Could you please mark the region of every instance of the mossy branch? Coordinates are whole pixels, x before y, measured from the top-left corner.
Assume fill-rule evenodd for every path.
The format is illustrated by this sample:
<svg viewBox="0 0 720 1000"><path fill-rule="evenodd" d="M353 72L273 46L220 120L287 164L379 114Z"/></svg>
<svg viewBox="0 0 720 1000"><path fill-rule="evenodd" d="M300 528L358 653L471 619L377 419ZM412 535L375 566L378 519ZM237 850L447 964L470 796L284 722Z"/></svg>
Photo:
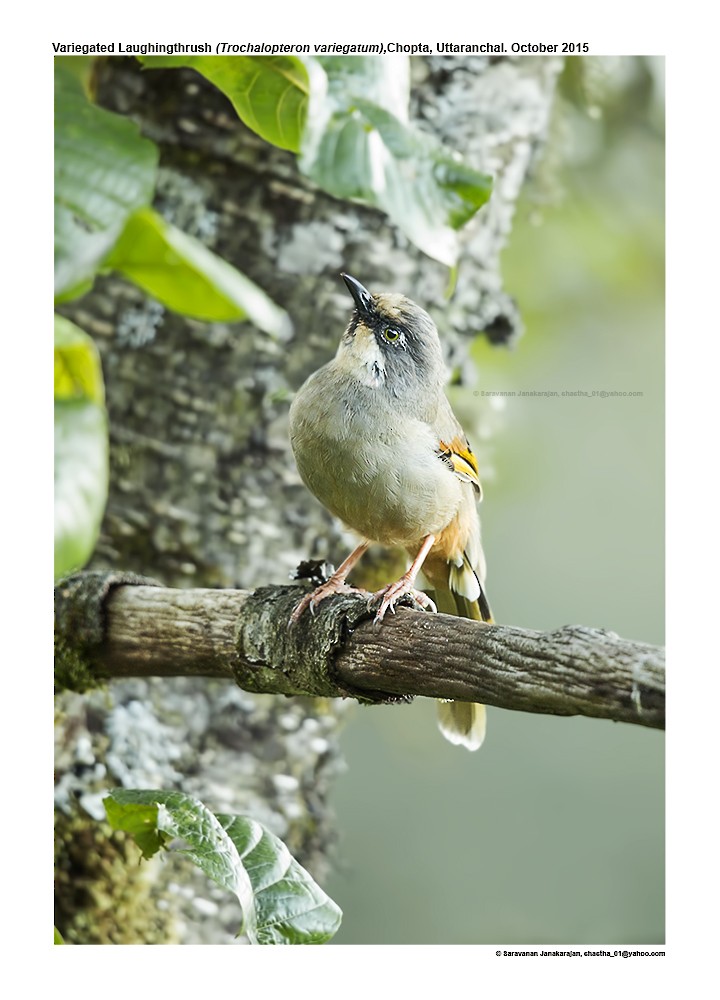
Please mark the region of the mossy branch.
<svg viewBox="0 0 720 1000"><path fill-rule="evenodd" d="M621 638L608 630L569 625L546 633L502 625L489 625L442 614L435 615L400 607L377 628L362 596L338 596L322 603L314 617L307 613L296 626L288 627L290 615L303 591L297 586L262 588L254 591L164 588L144 579L117 574L83 573L60 583L56 589L56 681L60 687L77 688L76 678L97 680L134 676L206 676L233 679L245 690L261 693L355 698L369 704L409 699L413 695L479 702L511 710L560 715L584 715L664 729L664 651L658 647Z"/></svg>

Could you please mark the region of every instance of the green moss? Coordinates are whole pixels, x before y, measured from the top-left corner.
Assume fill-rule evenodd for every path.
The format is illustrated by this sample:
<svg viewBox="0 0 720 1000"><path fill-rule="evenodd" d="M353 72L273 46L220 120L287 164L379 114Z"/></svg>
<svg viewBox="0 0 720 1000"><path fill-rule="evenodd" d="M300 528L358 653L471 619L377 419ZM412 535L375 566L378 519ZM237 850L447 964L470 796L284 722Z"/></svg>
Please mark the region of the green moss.
<svg viewBox="0 0 720 1000"><path fill-rule="evenodd" d="M94 822L82 813L68 817L58 812L56 819L55 876L55 924L66 944L159 944L177 942L169 912L158 907L155 897L158 891L154 875L158 864L137 864L137 849L128 835L110 831L107 824Z"/></svg>
<svg viewBox="0 0 720 1000"><path fill-rule="evenodd" d="M89 659L76 648L71 647L62 637L55 635L55 691L69 690L81 693L96 688L103 686L103 682L96 677Z"/></svg>

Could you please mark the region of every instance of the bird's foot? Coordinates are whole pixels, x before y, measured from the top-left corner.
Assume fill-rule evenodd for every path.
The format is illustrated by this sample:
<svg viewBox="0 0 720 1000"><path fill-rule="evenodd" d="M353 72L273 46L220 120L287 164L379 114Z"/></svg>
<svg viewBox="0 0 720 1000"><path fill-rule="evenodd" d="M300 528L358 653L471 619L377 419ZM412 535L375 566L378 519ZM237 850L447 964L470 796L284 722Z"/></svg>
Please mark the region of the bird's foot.
<svg viewBox="0 0 720 1000"><path fill-rule="evenodd" d="M324 599L335 594L362 594L366 592L345 584L344 580L331 577L314 590L305 595L296 607L290 617L289 626L296 624L306 609L310 608L311 615L315 613L316 606Z"/></svg>
<svg viewBox="0 0 720 1000"><path fill-rule="evenodd" d="M395 605L403 596L410 595L424 610L436 613L437 609L436 605L427 595L413 587L414 577L406 574L397 581L388 585L372 595L368 605L369 606L380 600L380 605L375 616L374 623L379 625L388 610L395 614Z"/></svg>

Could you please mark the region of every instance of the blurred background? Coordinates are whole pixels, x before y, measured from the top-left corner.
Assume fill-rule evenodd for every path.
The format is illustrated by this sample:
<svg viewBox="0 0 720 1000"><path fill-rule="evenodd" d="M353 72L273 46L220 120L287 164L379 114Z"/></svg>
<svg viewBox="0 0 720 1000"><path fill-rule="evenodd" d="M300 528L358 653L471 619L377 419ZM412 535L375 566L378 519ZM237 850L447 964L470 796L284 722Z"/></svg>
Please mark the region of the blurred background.
<svg viewBox="0 0 720 1000"><path fill-rule="evenodd" d="M526 329L513 350L495 349L479 338L472 349L478 384L452 390L453 405L465 425L492 427L491 441L483 443L485 496L481 509L490 601L497 620L541 631L572 623L610 628L623 636L659 644L664 641L664 158L661 60L619 59L569 60L562 77L545 158L525 190L501 264L506 287L517 299ZM331 794L339 825L336 870L325 886L346 912L335 943L656 943L664 941L664 736L659 732L599 720L554 718L489 709L487 742L476 755L446 745L435 728L435 705L420 699L409 707L356 709L349 713L342 744L348 767ZM633 396L519 397L514 392L567 391L641 393ZM489 403L482 391L508 394Z"/></svg>

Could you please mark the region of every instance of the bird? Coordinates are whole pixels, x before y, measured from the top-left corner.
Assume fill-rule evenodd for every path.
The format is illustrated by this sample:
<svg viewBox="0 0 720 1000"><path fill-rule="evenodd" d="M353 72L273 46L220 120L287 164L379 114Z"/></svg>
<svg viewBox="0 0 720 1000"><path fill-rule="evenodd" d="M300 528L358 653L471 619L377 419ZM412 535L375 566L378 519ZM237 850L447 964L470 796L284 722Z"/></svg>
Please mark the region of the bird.
<svg viewBox="0 0 720 1000"><path fill-rule="evenodd" d="M477 459L446 395L447 372L437 328L427 311L400 293L371 293L356 279L343 271L341 275L355 306L334 358L308 377L294 397L289 414L290 442L301 479L324 507L361 539L359 544L326 581L304 596L292 612L290 624L333 594L360 592L346 583L347 577L371 544L404 548L412 559L408 572L373 595L371 601L378 605L374 621L379 624L402 596L411 595L422 608L491 623L492 615L485 592L486 565L482 547L477 505L482 496ZM454 744L476 751L485 738L486 714L484 705L446 700L438 702L438 725L443 736ZM421 569L433 592L433 599L414 586Z"/></svg>

